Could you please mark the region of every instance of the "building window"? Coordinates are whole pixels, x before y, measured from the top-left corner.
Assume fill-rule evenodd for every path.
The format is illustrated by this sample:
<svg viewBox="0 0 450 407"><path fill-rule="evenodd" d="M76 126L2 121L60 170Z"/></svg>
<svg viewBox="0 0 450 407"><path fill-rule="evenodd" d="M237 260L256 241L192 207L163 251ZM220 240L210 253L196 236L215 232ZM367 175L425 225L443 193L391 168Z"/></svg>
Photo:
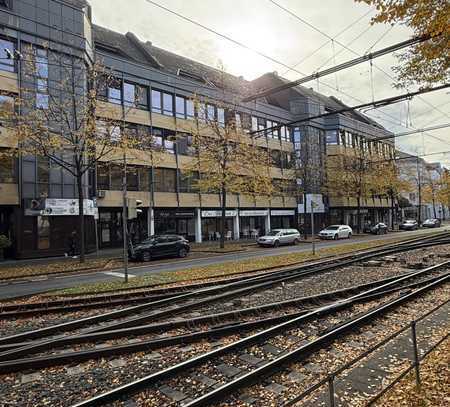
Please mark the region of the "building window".
<svg viewBox="0 0 450 407"><path fill-rule="evenodd" d="M241 113L237 112L235 114L235 127L238 129L242 129L242 120Z"/></svg>
<svg viewBox="0 0 450 407"><path fill-rule="evenodd" d="M253 131L257 131L258 129L258 118L253 116L251 118L251 130Z"/></svg>
<svg viewBox="0 0 450 407"><path fill-rule="evenodd" d="M196 107L197 118L200 120L205 121L207 116L206 109L206 105L203 103L198 103Z"/></svg>
<svg viewBox="0 0 450 407"><path fill-rule="evenodd" d="M195 154L195 150L193 146L193 139L192 135L186 133L182 133L178 135L177 146L177 153L181 155L187 155L192 156Z"/></svg>
<svg viewBox="0 0 450 407"><path fill-rule="evenodd" d="M177 173L175 169L161 168L156 168L154 171L154 192L176 192L176 181Z"/></svg>
<svg viewBox="0 0 450 407"><path fill-rule="evenodd" d="M35 48L35 60L36 82L36 108L41 109L48 109L49 105L48 84L48 77L49 73L48 62L48 55L47 50L40 48Z"/></svg>
<svg viewBox="0 0 450 407"><path fill-rule="evenodd" d="M111 103L118 104L122 104L122 83L120 80L116 79L110 83L108 87L108 101Z"/></svg>
<svg viewBox="0 0 450 407"><path fill-rule="evenodd" d="M164 115L173 116L173 106L174 98L172 94L167 93L163 93L163 113Z"/></svg>
<svg viewBox="0 0 450 407"><path fill-rule="evenodd" d="M329 145L338 145L338 137L337 132L336 130L332 130L330 131L326 131L326 143Z"/></svg>
<svg viewBox="0 0 450 407"><path fill-rule="evenodd" d="M207 105L206 109L207 119L210 121L216 121L216 110L214 105L208 104Z"/></svg>
<svg viewBox="0 0 450 407"><path fill-rule="evenodd" d="M187 118L193 119L195 116L194 102L192 100L188 99L186 99L186 114Z"/></svg>
<svg viewBox="0 0 450 407"><path fill-rule="evenodd" d="M98 163L97 168L97 188L100 190L109 190L110 188L109 166L109 164L107 163Z"/></svg>
<svg viewBox="0 0 450 407"><path fill-rule="evenodd" d="M149 169L146 167L140 167L138 168L139 182L139 190L142 191L149 191L150 189L150 184Z"/></svg>
<svg viewBox="0 0 450 407"><path fill-rule="evenodd" d="M176 117L179 118L186 118L186 102L185 98L180 96L176 96L175 100L176 112Z"/></svg>
<svg viewBox="0 0 450 407"><path fill-rule="evenodd" d="M218 107L217 110L217 120L219 124L220 127L225 127L225 110L222 108Z"/></svg>
<svg viewBox="0 0 450 407"><path fill-rule="evenodd" d="M14 97L0 94L0 111L5 112L8 114L13 114L15 110L15 101Z"/></svg>
<svg viewBox="0 0 450 407"><path fill-rule="evenodd" d="M12 10L12 0L0 0L0 8L4 8L7 9Z"/></svg>
<svg viewBox="0 0 450 407"><path fill-rule="evenodd" d="M160 91L152 89L151 94L152 112L157 113L162 113L162 95Z"/></svg>
<svg viewBox="0 0 450 407"><path fill-rule="evenodd" d="M164 148L166 152L171 154L175 154L175 140L176 138L175 133L170 131L166 130L164 136Z"/></svg>
<svg viewBox="0 0 450 407"><path fill-rule="evenodd" d="M124 85L124 102L125 106L136 107L144 110L148 110L148 88L144 86L139 85L125 82Z"/></svg>
<svg viewBox="0 0 450 407"><path fill-rule="evenodd" d="M0 164L0 183L15 183L15 161L14 157L7 155L1 157Z"/></svg>
<svg viewBox="0 0 450 407"><path fill-rule="evenodd" d="M49 249L50 247L50 228L49 217L39 216L37 218L37 225L38 245L38 249L42 250Z"/></svg>
<svg viewBox="0 0 450 407"><path fill-rule="evenodd" d="M0 38L0 70L11 72L15 72L16 66L14 58L15 52L15 43L4 39ZM1 8L1 1L0 6Z"/></svg>
<svg viewBox="0 0 450 407"><path fill-rule="evenodd" d="M121 167L117 165L111 165L110 168L110 186L111 190L117 190L119 191L123 189L123 171Z"/></svg>
<svg viewBox="0 0 450 407"><path fill-rule="evenodd" d="M127 189L130 191L138 191L139 189L139 178L138 171L137 167L135 167L127 166L126 178L127 180Z"/></svg>
<svg viewBox="0 0 450 407"><path fill-rule="evenodd" d="M198 173L196 172L180 172L180 180L179 191L183 193L197 193L198 191L197 183L198 179Z"/></svg>

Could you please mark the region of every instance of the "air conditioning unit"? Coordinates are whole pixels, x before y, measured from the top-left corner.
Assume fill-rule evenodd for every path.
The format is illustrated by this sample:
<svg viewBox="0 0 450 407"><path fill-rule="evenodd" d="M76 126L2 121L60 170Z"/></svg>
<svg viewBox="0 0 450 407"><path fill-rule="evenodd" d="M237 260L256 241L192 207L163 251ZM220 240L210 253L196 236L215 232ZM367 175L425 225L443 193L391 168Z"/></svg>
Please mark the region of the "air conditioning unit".
<svg viewBox="0 0 450 407"><path fill-rule="evenodd" d="M100 199L105 198L106 194L106 191L104 190L98 190L97 194L97 198Z"/></svg>

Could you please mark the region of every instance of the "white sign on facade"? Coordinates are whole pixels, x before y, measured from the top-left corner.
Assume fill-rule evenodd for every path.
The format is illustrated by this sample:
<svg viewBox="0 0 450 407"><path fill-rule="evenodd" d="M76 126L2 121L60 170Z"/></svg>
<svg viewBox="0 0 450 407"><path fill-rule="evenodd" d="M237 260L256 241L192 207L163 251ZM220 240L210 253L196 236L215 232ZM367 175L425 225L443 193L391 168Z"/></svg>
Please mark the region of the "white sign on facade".
<svg viewBox="0 0 450 407"><path fill-rule="evenodd" d="M241 210L243 211L239 211L239 215L243 217L262 216L267 216L268 214L268 210Z"/></svg>
<svg viewBox="0 0 450 407"><path fill-rule="evenodd" d="M325 213L325 207L322 194L306 194L306 213L311 213L311 203L314 202L314 213ZM305 208L303 203L298 205L298 211L301 215L305 213ZM305 200L305 195L304 198Z"/></svg>
<svg viewBox="0 0 450 407"><path fill-rule="evenodd" d="M271 215L274 216L295 216L295 210L271 210Z"/></svg>
<svg viewBox="0 0 450 407"><path fill-rule="evenodd" d="M79 213L79 207L77 199L46 199L44 209L39 213L43 216L77 216ZM85 216L94 216L97 220L98 216L98 209L95 205L94 200L84 199L83 204L83 212Z"/></svg>
<svg viewBox="0 0 450 407"><path fill-rule="evenodd" d="M201 212L201 215L203 218L220 217L222 216L222 211L218 210L206 210ZM226 217L233 217L237 216L237 211L235 210L227 210L226 213Z"/></svg>

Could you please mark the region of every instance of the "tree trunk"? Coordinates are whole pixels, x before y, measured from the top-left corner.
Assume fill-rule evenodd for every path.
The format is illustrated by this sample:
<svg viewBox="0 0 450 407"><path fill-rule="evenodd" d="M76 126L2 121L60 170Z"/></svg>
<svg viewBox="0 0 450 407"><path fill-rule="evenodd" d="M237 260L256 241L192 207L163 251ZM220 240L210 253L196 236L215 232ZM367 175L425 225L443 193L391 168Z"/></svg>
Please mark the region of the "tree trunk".
<svg viewBox="0 0 450 407"><path fill-rule="evenodd" d="M224 249L225 245L225 232L226 212L226 189L223 185L222 188L222 206L221 211L220 232L220 248Z"/></svg>
<svg viewBox="0 0 450 407"><path fill-rule="evenodd" d="M80 263L85 263L85 233L84 210L84 194L82 182L82 176L77 176L77 187L78 193L79 211L78 218L80 233Z"/></svg>
<svg viewBox="0 0 450 407"><path fill-rule="evenodd" d="M358 195L357 202L357 230L358 234L361 233L361 199Z"/></svg>
<svg viewBox="0 0 450 407"><path fill-rule="evenodd" d="M308 236L308 234L306 230L307 211L307 194L305 193L303 194L304 200L304 206L303 223L303 227L304 239L307 240Z"/></svg>

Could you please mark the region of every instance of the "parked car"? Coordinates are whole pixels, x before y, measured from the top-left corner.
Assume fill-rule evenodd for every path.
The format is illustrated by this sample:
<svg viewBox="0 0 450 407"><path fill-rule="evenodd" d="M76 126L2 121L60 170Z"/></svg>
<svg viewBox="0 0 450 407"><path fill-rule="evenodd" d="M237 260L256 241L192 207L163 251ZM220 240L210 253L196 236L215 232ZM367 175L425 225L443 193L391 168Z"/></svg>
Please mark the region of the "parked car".
<svg viewBox="0 0 450 407"><path fill-rule="evenodd" d="M418 223L416 220L410 219L412 220L406 220L398 226L402 230L417 230L419 227Z"/></svg>
<svg viewBox="0 0 450 407"><path fill-rule="evenodd" d="M175 256L182 258L186 257L190 251L190 246L188 241L184 237L175 235L155 235L139 243L129 250L129 258L134 261L142 261L146 262L155 258Z"/></svg>
<svg viewBox="0 0 450 407"><path fill-rule="evenodd" d="M292 244L299 244L301 237L300 232L296 229L274 229L265 235L258 238L257 242L259 246L268 246L277 247L281 245Z"/></svg>
<svg viewBox="0 0 450 407"><path fill-rule="evenodd" d="M369 226L367 232L369 233L378 235L385 234L388 232L388 227L385 223L379 222L378 224L372 225Z"/></svg>
<svg viewBox="0 0 450 407"><path fill-rule="evenodd" d="M332 225L327 227L319 232L319 238L322 239L332 239L336 240L340 238L351 238L353 232L351 227L347 225Z"/></svg>
<svg viewBox="0 0 450 407"><path fill-rule="evenodd" d="M427 219L423 222L422 226L424 227L431 228L440 227L441 225L441 221L438 219Z"/></svg>

